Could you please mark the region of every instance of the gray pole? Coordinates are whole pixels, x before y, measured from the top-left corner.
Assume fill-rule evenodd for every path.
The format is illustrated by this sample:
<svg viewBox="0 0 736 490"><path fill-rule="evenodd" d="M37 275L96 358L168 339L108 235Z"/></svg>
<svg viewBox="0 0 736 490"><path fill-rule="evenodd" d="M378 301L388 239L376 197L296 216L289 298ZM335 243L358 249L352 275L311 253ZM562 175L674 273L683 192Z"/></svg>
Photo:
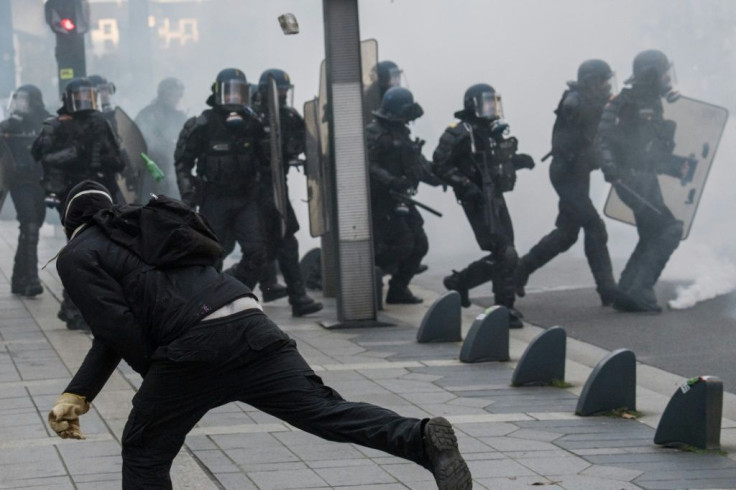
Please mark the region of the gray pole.
<svg viewBox="0 0 736 490"><path fill-rule="evenodd" d="M0 0L0 98L5 98L15 89L15 57L13 37L13 30L11 6L11 0Z"/></svg>
<svg viewBox="0 0 736 490"><path fill-rule="evenodd" d="M336 259L336 273L338 326L346 327L375 325L376 321L376 297L368 168L366 158L363 109L360 38L357 0L323 0L327 82L329 113L330 152L332 163L334 230L333 228Z"/></svg>

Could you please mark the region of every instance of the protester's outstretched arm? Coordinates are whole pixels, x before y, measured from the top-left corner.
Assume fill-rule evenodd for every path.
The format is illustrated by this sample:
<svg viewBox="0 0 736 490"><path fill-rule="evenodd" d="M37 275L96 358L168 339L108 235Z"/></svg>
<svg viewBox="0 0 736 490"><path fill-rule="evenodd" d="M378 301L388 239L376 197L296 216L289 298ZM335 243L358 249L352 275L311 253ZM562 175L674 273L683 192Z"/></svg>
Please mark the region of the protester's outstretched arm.
<svg viewBox="0 0 736 490"><path fill-rule="evenodd" d="M64 392L74 394L85 397L86 401L91 403L96 397L108 380L120 362L121 358L115 351L107 346L98 339L94 339L91 347L84 360Z"/></svg>

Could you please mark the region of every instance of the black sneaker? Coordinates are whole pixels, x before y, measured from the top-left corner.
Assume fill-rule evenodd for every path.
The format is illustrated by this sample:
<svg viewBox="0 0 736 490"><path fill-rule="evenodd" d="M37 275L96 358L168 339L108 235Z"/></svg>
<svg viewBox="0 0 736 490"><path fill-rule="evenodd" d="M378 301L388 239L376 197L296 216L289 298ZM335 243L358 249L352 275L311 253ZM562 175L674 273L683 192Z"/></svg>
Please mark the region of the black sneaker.
<svg viewBox="0 0 736 490"><path fill-rule="evenodd" d="M458 272L453 270L453 274L444 278L443 283L446 289L456 291L460 294L462 307L469 308L471 304L469 297L469 289L465 287L460 279Z"/></svg>
<svg viewBox="0 0 736 490"><path fill-rule="evenodd" d="M272 284L274 285L264 287L262 284L260 288L262 295L262 299L264 303L272 302L277 300L288 296L288 292L286 286L278 283Z"/></svg>
<svg viewBox="0 0 736 490"><path fill-rule="evenodd" d="M386 303L391 304L418 304L423 302L423 299L416 296L410 291L408 287L395 287L390 286L386 298Z"/></svg>
<svg viewBox="0 0 736 490"><path fill-rule="evenodd" d="M458 448L457 440L450 422L443 417L436 417L429 420L425 425L423 432L424 448L432 472L439 490L461 490L472 489L472 475Z"/></svg>

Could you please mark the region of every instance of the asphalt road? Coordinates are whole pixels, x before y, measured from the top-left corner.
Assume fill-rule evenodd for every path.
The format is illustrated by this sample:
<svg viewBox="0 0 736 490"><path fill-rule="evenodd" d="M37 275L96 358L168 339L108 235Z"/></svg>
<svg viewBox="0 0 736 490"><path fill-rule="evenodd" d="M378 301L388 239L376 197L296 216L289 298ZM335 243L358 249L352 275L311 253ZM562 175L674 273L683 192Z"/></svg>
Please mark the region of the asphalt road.
<svg viewBox="0 0 736 490"><path fill-rule="evenodd" d="M721 378L726 391L736 393L736 363L733 356L736 351L736 292L705 301L685 310L672 310L665 308L661 314L645 314L623 313L601 306L584 259L560 257L531 277L526 297L517 300L516 306L525 316L526 321L543 327L562 326L570 337L610 350L621 348L632 349L639 361L688 378L701 375L713 375ZM416 277L414 282L436 291L444 290L441 277L449 273L450 267L431 266L430 270ZM661 306L666 306L666 301L676 297L677 282L660 281L655 289ZM478 306L489 306L493 303L489 283L471 291L471 300ZM463 266L459 263L451 265L456 268Z"/></svg>

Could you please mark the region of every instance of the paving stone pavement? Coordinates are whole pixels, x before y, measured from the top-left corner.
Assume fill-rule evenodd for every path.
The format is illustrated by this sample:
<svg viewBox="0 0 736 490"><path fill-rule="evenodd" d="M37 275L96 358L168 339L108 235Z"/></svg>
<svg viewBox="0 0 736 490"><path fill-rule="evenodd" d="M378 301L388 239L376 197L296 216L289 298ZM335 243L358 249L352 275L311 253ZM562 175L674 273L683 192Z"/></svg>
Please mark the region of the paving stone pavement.
<svg viewBox="0 0 736 490"><path fill-rule="evenodd" d="M627 489L736 488L736 419L734 395L725 396L722 444L728 455L684 452L655 446L652 441L656 424L664 406L682 379L643 365L638 366L638 405L644 416L639 420L573 416L578 395L590 370L607 352L569 339L566 379L573 385L567 389L547 387L509 388L513 368L528 342L541 330L530 325L511 334L511 362L466 364L457 361L461 343L416 344L416 328L430 303L409 307L388 306L384 314L397 326L356 330L326 331L317 320L335 316L334 300L327 300L324 315L294 319L285 300L267 304L265 311L297 341L300 350L324 381L347 398L383 405L407 416L424 417L444 415L454 423L461 448L473 474L475 488L502 489L550 488L561 489ZM14 222L0 222L0 471L0 488L77 489L120 488L120 438L133 394L142 379L122 364L81 422L87 441L62 441L47 429L46 414L91 345L89 335L68 330L56 317L61 289L53 264L41 273L47 291L36 299L21 299L9 293L9 280L17 233ZM175 489L299 489L312 488L435 489L431 474L413 463L356 445L328 443L241 403L231 403L208 413L189 436L171 471ZM39 254L43 264L65 243L60 231L45 224ZM464 333L480 310L472 308L463 312ZM420 289L419 293L430 301L433 293Z"/></svg>

